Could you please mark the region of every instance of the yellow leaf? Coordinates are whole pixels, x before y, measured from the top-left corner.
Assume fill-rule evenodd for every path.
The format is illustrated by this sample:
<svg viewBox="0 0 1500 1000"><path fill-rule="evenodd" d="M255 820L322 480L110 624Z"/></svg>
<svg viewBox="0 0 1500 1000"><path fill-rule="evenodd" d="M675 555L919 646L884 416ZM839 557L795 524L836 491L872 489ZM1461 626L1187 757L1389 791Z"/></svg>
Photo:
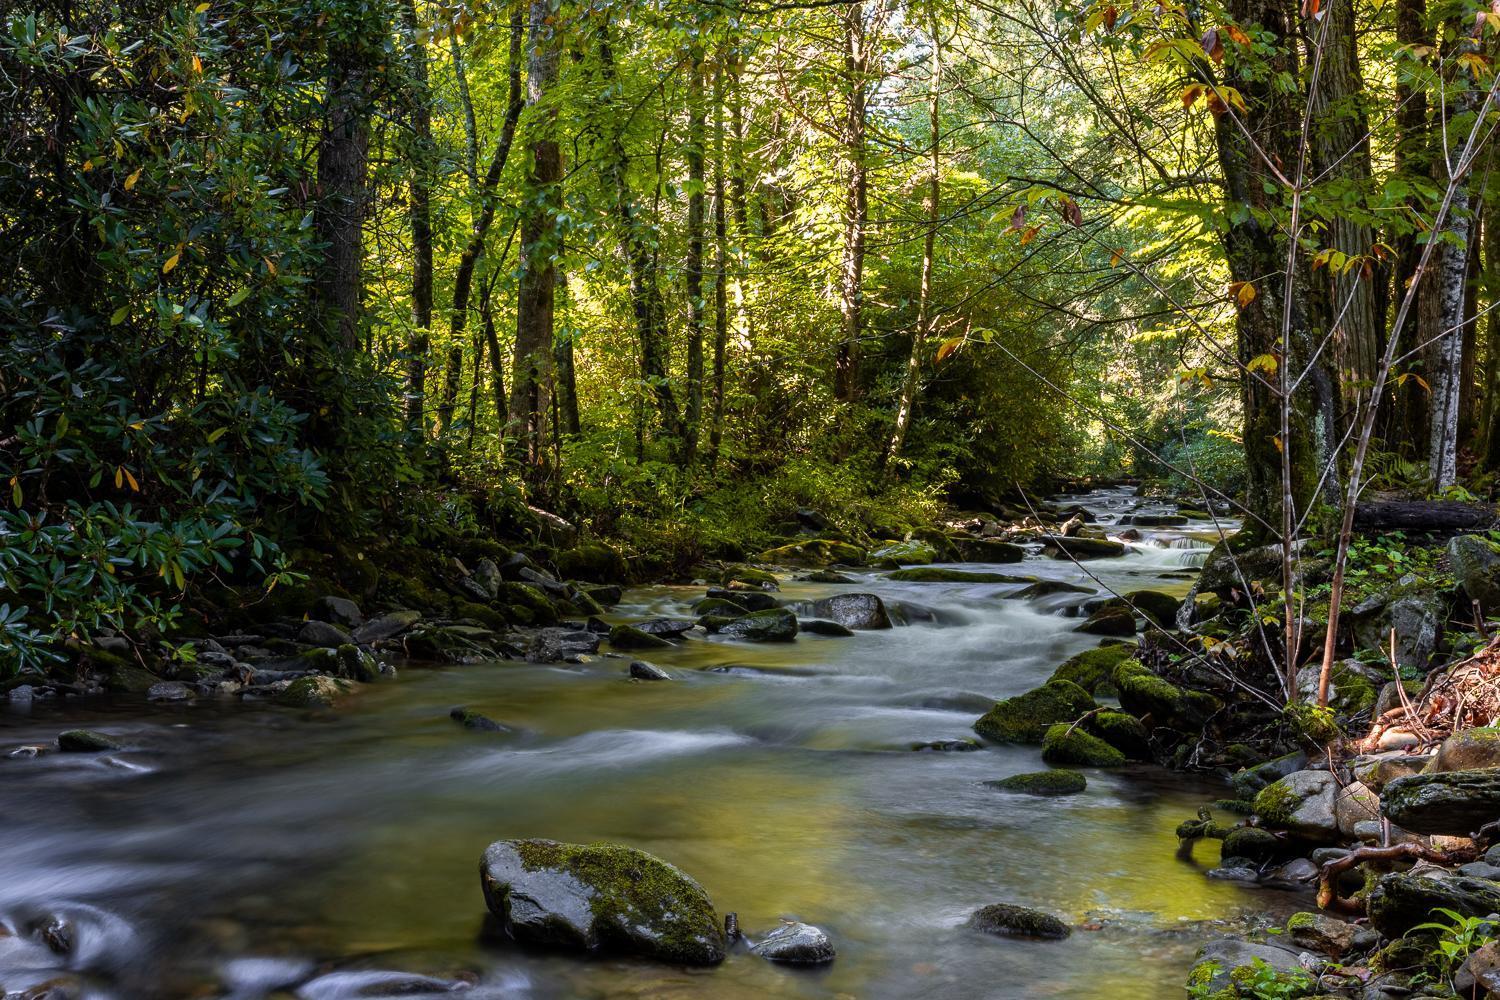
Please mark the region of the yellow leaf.
<svg viewBox="0 0 1500 1000"><path fill-rule="evenodd" d="M140 488L136 479L130 471L121 467L126 481L127 481L132 491L136 492L140 492Z"/></svg>
<svg viewBox="0 0 1500 1000"><path fill-rule="evenodd" d="M1266 353L1253 358L1246 366L1247 370L1251 372L1264 371L1268 374L1274 374L1278 366L1278 359L1274 354Z"/></svg>
<svg viewBox="0 0 1500 1000"><path fill-rule="evenodd" d="M1282 438L1278 435L1273 437L1273 443L1279 453L1282 453L1284 449Z"/></svg>
<svg viewBox="0 0 1500 1000"><path fill-rule="evenodd" d="M1123 253L1121 249L1113 249L1110 260L1110 266L1113 267L1117 266L1123 260Z"/></svg>
<svg viewBox="0 0 1500 1000"><path fill-rule="evenodd" d="M961 336L947 339L940 344L935 355L935 362L939 363L943 361L955 351L964 342L964 338Z"/></svg>
<svg viewBox="0 0 1500 1000"><path fill-rule="evenodd" d="M124 183L124 189L128 191L132 190L140 178L144 168L137 168L133 173L128 176Z"/></svg>
<svg viewBox="0 0 1500 1000"><path fill-rule="evenodd" d="M195 74L200 74L203 72L203 68L201 60L198 55L194 54L192 58L192 68Z"/></svg>
<svg viewBox="0 0 1500 1000"><path fill-rule="evenodd" d="M212 4L208 2L204 2L197 5L195 9L195 13L203 13L209 10Z"/></svg>
<svg viewBox="0 0 1500 1000"><path fill-rule="evenodd" d="M180 251L167 258L162 266L161 273L165 274L169 273L178 265L180 258Z"/></svg>
<svg viewBox="0 0 1500 1000"><path fill-rule="evenodd" d="M1039 231L1039 226L1031 226L1022 233L1020 239L1020 243L1023 247L1033 240Z"/></svg>
<svg viewBox="0 0 1500 1000"><path fill-rule="evenodd" d="M1229 286L1229 293L1235 297L1238 307L1243 309L1256 299L1257 291L1251 282L1231 282Z"/></svg>
<svg viewBox="0 0 1500 1000"><path fill-rule="evenodd" d="M122 487L123 481L123 467L117 466L114 478L114 484L117 489Z"/></svg>
<svg viewBox="0 0 1500 1000"><path fill-rule="evenodd" d="M1183 88L1180 95L1181 102L1184 108L1190 108L1202 94L1206 88L1203 84L1192 84Z"/></svg>

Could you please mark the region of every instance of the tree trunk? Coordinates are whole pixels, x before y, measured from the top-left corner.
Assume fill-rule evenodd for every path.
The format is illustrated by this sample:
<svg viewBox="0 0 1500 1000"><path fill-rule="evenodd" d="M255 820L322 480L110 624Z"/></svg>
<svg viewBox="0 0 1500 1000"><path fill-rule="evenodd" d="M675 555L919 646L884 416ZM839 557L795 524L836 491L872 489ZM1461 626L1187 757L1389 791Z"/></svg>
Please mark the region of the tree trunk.
<svg viewBox="0 0 1500 1000"><path fill-rule="evenodd" d="M1431 174L1432 145L1425 88L1404 82L1398 74L1393 109L1397 133L1394 151L1394 175L1399 178L1424 178ZM1392 403L1382 436L1388 449L1415 459L1427 458L1427 414L1429 393L1413 378L1394 386ZM1430 49L1434 43L1433 34L1426 21L1426 0L1395 0L1395 30L1397 42L1408 49ZM1392 287L1397 300L1405 293L1423 250L1414 234L1403 232L1390 241L1395 252L1396 270ZM1421 311L1420 307L1410 311L1402 327L1389 332L1406 351L1418 344ZM1414 213L1421 210L1415 198L1407 204ZM1427 352L1422 350L1417 357L1425 357Z"/></svg>
<svg viewBox="0 0 1500 1000"><path fill-rule="evenodd" d="M688 88L689 122L686 155L688 174L687 247L685 266L686 293L688 301L686 438L684 444L685 464L691 464L695 458L701 431L703 393L705 304L703 290L705 207L705 145L706 141L705 84L702 49L695 44L690 61Z"/></svg>
<svg viewBox="0 0 1500 1000"><path fill-rule="evenodd" d="M577 393L574 342L576 327L565 321L556 337L554 348L554 359L557 370L557 402L561 434L575 437L581 433L581 425ZM557 299L559 308L566 308L568 300L568 285L565 270L558 268L556 274Z"/></svg>
<svg viewBox="0 0 1500 1000"><path fill-rule="evenodd" d="M454 279L452 304L449 315L450 337L449 378L445 386L444 405L440 407L440 424L445 430L451 417L453 398L457 392L462 340L468 319L468 308L476 267L484 251L487 234L492 224L497 206L496 190L512 148L518 121L526 103L522 88L522 67L525 26L521 7L517 1L512 7L510 22L507 109L499 137L485 175L478 188L479 206L468 241L462 253ZM456 69L462 74L461 64L455 63Z"/></svg>
<svg viewBox="0 0 1500 1000"><path fill-rule="evenodd" d="M548 107L559 70L557 37L549 0L531 0L526 104L533 109L531 163L520 226L521 262L517 293L517 322L512 365L512 382L508 415L508 442L514 455L527 467L527 477L535 486L545 482L548 459L547 428L553 379L553 332L555 287L556 219L560 206L561 154L555 135L555 110Z"/></svg>
<svg viewBox="0 0 1500 1000"><path fill-rule="evenodd" d="M368 155L372 94L364 57L357 40L332 42L329 54L329 77L317 167L318 200L314 209L314 227L317 239L326 248L315 281L319 326L328 346L351 352L358 351L361 320L363 228L367 194Z"/></svg>
<svg viewBox="0 0 1500 1000"><path fill-rule="evenodd" d="M910 424L917 394L922 357L933 332L932 291L936 231L938 230L941 186L941 138L939 112L942 80L942 46L935 7L931 12L932 63L928 107L929 118L930 170L918 303L918 313L897 407L894 428L881 464L887 463L900 455Z"/></svg>
<svg viewBox="0 0 1500 1000"><path fill-rule="evenodd" d="M728 275L727 264L728 259L726 206L724 118L724 57L722 53L715 67L713 100L714 106L714 182L713 213L715 258L714 263L714 343L711 396L712 411L708 462L711 467L716 464L722 440L724 409L725 373L728 333L727 286Z"/></svg>
<svg viewBox="0 0 1500 1000"><path fill-rule="evenodd" d="M856 0L846 6L839 16L843 23L843 85L847 102L843 134L846 168L846 185L844 195L844 235L840 273L841 338L835 358L834 393L838 400L850 401L857 397L859 388L860 345L863 329L863 292L868 206L868 171L866 146L869 56L864 1Z"/></svg>
<svg viewBox="0 0 1500 1000"><path fill-rule="evenodd" d="M431 213L431 197L435 151L432 132L431 94L425 41L420 37L415 0L405 0L398 8L405 47L410 65L411 141L409 196L409 221L412 243L412 279L411 328L405 351L407 358L406 411L409 430L420 431L425 392L426 371L433 312L433 233Z"/></svg>

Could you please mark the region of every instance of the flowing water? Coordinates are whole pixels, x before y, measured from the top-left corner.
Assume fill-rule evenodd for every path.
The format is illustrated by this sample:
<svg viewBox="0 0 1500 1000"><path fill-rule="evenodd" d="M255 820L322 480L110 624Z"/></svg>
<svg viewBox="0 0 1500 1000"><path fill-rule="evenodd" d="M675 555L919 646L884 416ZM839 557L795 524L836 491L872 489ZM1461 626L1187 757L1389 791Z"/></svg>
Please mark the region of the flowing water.
<svg viewBox="0 0 1500 1000"><path fill-rule="evenodd" d="M1016 585L902 584L862 571L855 586L783 582L787 600L866 590L933 610L936 622L772 646L700 639L651 657L677 679L657 684L624 680L625 659L602 657L580 667L511 663L403 671L397 682L367 687L334 714L234 703L162 707L116 701L0 709L0 748L45 742L73 724L110 732L130 747L114 754L0 758L0 994L63 980L88 998L433 996L412 975L470 982L469 997L938 997L971 998L1096 997L1141 1000L1177 995L1206 921L1242 920L1295 908L1295 896L1206 879L1217 845L1200 845L1198 860L1176 858L1173 828L1222 786L1146 766L1090 774L1085 794L1049 800L996 792L983 781L1041 767L1035 746L1001 746L968 753L912 752L914 742L971 736L970 724L995 700L1036 686L1066 657L1093 644L1064 613L1081 595L1005 601ZM840 955L818 972L778 967L738 950L718 969L685 970L642 962L528 953L483 939L477 860L489 841L517 837L626 842L679 864L752 936L791 916L824 927ZM1186 591L1212 525L1197 521L1183 528L1149 529L1124 557L1084 564L1112 588ZM1063 943L985 938L961 926L972 909L999 900L1043 907L1082 927ZM652 587L629 592L617 619L683 612L702 587ZM1022 565L962 567L1092 583L1076 565L1032 555ZM522 730L507 736L461 730L447 715L462 704ZM1119 489L1079 497L1108 523L1138 501ZM60 955L43 943L49 923L72 942Z"/></svg>

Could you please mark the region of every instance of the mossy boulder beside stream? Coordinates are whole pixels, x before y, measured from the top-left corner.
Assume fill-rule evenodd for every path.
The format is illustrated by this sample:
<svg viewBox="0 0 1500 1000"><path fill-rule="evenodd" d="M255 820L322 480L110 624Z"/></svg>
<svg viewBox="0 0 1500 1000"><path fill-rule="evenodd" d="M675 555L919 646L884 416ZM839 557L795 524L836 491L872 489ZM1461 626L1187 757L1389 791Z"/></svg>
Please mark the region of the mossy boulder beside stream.
<svg viewBox="0 0 1500 1000"><path fill-rule="evenodd" d="M1048 763L1100 767L1123 766L1127 761L1125 754L1108 743L1086 731L1083 726L1059 723L1050 727L1045 734L1042 746L1042 759Z"/></svg>
<svg viewBox="0 0 1500 1000"><path fill-rule="evenodd" d="M1087 692L1094 695L1113 696L1117 693L1114 681L1114 670L1126 660L1132 659L1135 649L1134 644L1112 643L1093 649L1087 650L1072 657L1056 668L1051 677L1052 680L1066 680L1076 684Z"/></svg>
<svg viewBox="0 0 1500 1000"><path fill-rule="evenodd" d="M1078 685L1066 680L1051 680L1042 686L1025 693L999 702L973 725L979 736L998 742L1041 743L1049 727L1058 722L1070 723L1095 707L1093 698Z"/></svg>
<svg viewBox="0 0 1500 1000"><path fill-rule="evenodd" d="M493 843L484 854L480 868L485 903L507 935L521 943L598 953L621 953L691 965L712 965L723 961L727 946L722 923L702 885L673 865L638 849L607 843L582 845L543 840L509 840Z"/></svg>

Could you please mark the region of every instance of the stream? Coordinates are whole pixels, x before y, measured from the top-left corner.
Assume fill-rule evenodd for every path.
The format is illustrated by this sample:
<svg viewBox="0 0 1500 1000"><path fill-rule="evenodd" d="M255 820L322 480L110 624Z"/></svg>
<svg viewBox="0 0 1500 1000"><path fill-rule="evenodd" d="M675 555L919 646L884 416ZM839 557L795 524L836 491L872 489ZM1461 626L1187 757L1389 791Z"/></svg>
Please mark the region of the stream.
<svg viewBox="0 0 1500 1000"><path fill-rule="evenodd" d="M1037 746L991 746L977 752L912 752L914 742L972 737L971 724L996 700L1037 686L1065 657L1097 644L1061 612L1082 595L1006 601L1020 584L895 583L877 571L851 571L853 586L782 581L783 600L865 591L931 609L937 620L843 638L804 635L785 645L696 639L647 657L676 678L663 684L624 680L627 658L599 657L581 667L504 662L449 668L403 668L396 682L367 686L332 714L229 701L163 706L122 699L0 706L0 987L7 998L53 981L60 999L442 996L437 981L471 984L462 997L979 998L1106 997L1133 1000L1178 996L1194 950L1214 932L1202 922L1237 923L1299 909L1297 895L1207 879L1218 844L1199 844L1196 860L1176 858L1173 829L1225 786L1146 765L1089 773L1084 794L1040 799L986 788L983 781L1042 768ZM694 971L637 961L529 953L484 939L477 859L491 840L517 837L626 842L681 866L753 937L791 917L823 927L839 950L836 962L817 971L780 967L737 949L721 967ZM1215 526L1198 520L1179 528L1147 529L1125 556L1083 564L1113 587L1186 593ZM1066 942L986 938L961 926L974 908L1003 900L1050 910L1076 926ZM116 754L6 755L77 725L99 729L129 746ZM705 588L656 586L630 590L611 620L683 613ZM1076 565L1032 554L1023 564L955 566L1093 584ZM1141 501L1124 488L1076 496L1107 525ZM521 730L516 736L463 730L447 717L460 704Z"/></svg>

